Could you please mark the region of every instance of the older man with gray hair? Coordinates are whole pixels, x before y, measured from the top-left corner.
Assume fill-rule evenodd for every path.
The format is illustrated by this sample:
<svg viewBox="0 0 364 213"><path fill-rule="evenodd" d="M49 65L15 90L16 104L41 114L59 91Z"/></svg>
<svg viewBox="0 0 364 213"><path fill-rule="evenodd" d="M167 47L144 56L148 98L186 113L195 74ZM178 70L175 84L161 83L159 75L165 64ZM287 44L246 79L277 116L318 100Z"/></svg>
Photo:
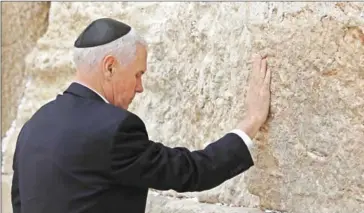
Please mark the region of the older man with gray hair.
<svg viewBox="0 0 364 213"><path fill-rule="evenodd" d="M74 60L77 70L76 78L66 91L39 109L22 128L18 137L13 164L14 173L12 188L12 201L14 213L143 213L145 209L148 189L168 190L172 189L178 192L199 191L210 189L247 170L254 165L249 149L253 144L252 140L267 118L270 100L270 72L267 68L266 58L254 57L246 102L247 114L237 127L203 149L192 151L182 147L169 147L149 139L144 123L138 116L127 110L136 93L143 92L142 78L147 69L147 45L134 29L126 24L110 18L102 18L94 21L84 30L75 42Z"/></svg>

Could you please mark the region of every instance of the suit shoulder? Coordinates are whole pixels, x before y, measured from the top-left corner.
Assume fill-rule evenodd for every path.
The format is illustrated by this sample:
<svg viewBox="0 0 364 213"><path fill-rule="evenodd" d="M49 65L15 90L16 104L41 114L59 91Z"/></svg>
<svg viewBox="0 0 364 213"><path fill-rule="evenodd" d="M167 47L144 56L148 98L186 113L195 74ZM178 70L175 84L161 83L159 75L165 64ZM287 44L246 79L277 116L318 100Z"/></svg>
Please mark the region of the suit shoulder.
<svg viewBox="0 0 364 213"><path fill-rule="evenodd" d="M126 132L130 132L141 131L146 132L146 128L145 124L141 118L137 115L129 111L126 111L126 116L122 123L120 124L119 129L120 130Z"/></svg>
<svg viewBox="0 0 364 213"><path fill-rule="evenodd" d="M109 114L110 117L112 117L117 120L118 124L118 130L121 131L125 131L129 132L132 131L141 130L146 131L145 123L143 121L139 116L132 112L125 109L122 109L112 105L108 105L107 107Z"/></svg>

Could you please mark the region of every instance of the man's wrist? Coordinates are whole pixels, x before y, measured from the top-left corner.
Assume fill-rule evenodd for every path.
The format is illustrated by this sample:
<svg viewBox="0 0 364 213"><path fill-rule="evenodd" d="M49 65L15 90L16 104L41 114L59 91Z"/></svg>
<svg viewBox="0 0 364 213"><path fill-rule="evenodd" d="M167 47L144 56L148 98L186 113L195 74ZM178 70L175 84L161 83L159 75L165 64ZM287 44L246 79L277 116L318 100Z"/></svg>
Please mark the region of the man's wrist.
<svg viewBox="0 0 364 213"><path fill-rule="evenodd" d="M260 126L260 124L257 119L251 118L253 117L247 117L249 118L245 118L239 125L239 129L240 129L251 138L253 139L256 135L259 130Z"/></svg>

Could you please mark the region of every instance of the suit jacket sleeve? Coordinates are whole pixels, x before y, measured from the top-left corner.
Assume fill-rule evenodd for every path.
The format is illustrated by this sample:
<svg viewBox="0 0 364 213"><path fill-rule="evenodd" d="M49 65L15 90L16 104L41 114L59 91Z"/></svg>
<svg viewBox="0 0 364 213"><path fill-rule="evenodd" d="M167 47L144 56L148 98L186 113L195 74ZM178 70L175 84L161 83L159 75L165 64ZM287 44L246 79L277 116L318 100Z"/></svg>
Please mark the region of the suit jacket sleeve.
<svg viewBox="0 0 364 213"><path fill-rule="evenodd" d="M112 145L111 165L113 181L119 184L147 188L153 188L159 190L174 190L178 192L197 191L201 191L213 188L227 180L247 170L254 165L252 158L246 145L239 136L233 133L228 133L218 140L210 144L204 150L191 151L183 147L170 148L160 143L149 140L144 123L135 114L130 114L119 127L116 136Z"/></svg>

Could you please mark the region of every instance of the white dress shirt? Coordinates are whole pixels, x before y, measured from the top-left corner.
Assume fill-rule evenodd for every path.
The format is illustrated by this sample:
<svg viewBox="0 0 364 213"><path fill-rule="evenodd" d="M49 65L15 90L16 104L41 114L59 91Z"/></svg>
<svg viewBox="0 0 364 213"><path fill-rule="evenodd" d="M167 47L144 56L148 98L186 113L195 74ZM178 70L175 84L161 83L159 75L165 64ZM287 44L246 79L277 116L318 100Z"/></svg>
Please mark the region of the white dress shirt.
<svg viewBox="0 0 364 213"><path fill-rule="evenodd" d="M233 133L239 136L244 142L247 146L249 150L253 147L253 143L250 137L243 131L239 129L234 129L228 133ZM107 103L109 103L102 95L93 89L82 83L77 81L74 82L77 83L81 85L86 87L91 90L97 94Z"/></svg>

